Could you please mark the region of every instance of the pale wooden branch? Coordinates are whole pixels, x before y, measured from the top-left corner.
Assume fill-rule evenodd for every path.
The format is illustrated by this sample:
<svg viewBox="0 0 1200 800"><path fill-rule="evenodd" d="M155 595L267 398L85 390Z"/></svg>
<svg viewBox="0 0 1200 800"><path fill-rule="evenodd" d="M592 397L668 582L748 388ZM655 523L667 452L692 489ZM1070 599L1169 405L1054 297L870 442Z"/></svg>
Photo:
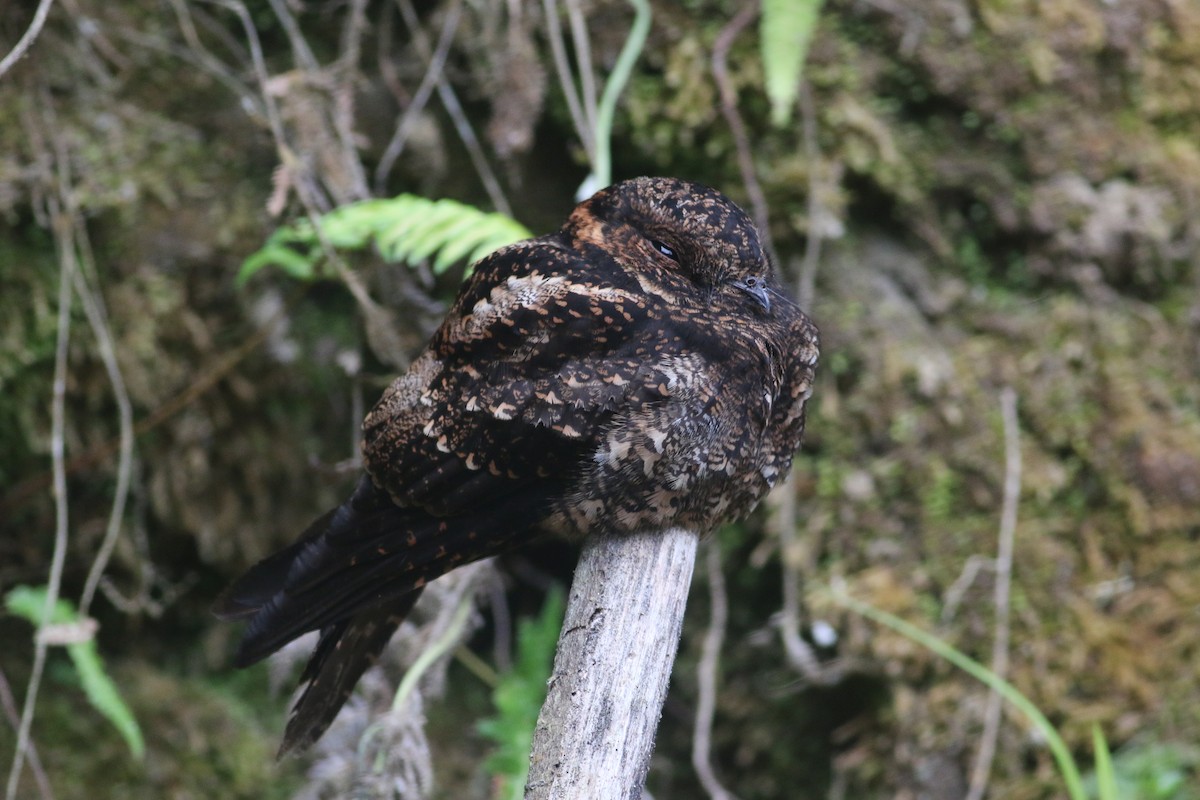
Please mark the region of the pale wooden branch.
<svg viewBox="0 0 1200 800"><path fill-rule="evenodd" d="M594 536L585 543L574 578L547 695L535 728L525 800L584 798L591 800L632 800L641 797L678 642L699 539L695 532L677 529L624 536Z"/></svg>

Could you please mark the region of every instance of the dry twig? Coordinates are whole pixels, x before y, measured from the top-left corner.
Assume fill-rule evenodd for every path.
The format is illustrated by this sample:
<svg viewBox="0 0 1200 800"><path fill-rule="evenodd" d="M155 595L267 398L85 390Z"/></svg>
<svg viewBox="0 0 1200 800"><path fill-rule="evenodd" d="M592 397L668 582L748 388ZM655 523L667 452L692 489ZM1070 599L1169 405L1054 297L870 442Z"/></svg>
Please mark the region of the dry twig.
<svg viewBox="0 0 1200 800"><path fill-rule="evenodd" d="M33 775L40 794L43 800L53 800L53 791L41 762L34 742L30 740L27 749L27 762ZM4 672L0 669L0 706L14 731L18 730L20 726L20 718L15 699Z"/></svg>
<svg viewBox="0 0 1200 800"><path fill-rule="evenodd" d="M1011 574L1022 468L1016 394L1011 387L1006 386L999 392L1005 444L1005 475L999 538L995 566L996 574L994 592L996 631L992 649L991 671L1002 679L1006 677L1009 657ZM1002 711L1002 698L994 688L989 693L980 745L972 773L967 800L981 800L986 790L995 751Z"/></svg>
<svg viewBox="0 0 1200 800"><path fill-rule="evenodd" d="M16 62L26 54L42 30L54 0L40 0L29 27L11 51L0 63L0 77L7 73Z"/></svg>
<svg viewBox="0 0 1200 800"><path fill-rule="evenodd" d="M779 263L770 231L768 206L756 173L747 130L737 107L737 93L728 72L728 55L734 41L758 16L760 5L759 0L753 0L743 6L718 35L714 43L711 59L711 69L720 97L720 108L733 137L739 170L750 202L753 215L763 241L764 248L774 263Z"/></svg>
<svg viewBox="0 0 1200 800"><path fill-rule="evenodd" d="M93 332L101 358L109 378L118 410L119 432L119 451L114 498L104 536L87 576L78 609L80 616L86 618L97 587L115 547L121 530L132 476L134 435L132 405L122 376L101 295L88 284L88 275L95 279L98 275L83 219L77 214L70 220L84 269L75 271L73 275L74 288L81 300L86 317Z"/></svg>
<svg viewBox="0 0 1200 800"><path fill-rule="evenodd" d="M728 602L723 575L719 542L714 538L707 543L706 571L710 597L710 622L702 643L702 652L697 669L698 683L698 700L693 735L692 764L704 789L713 800L736 800L736 796L724 788L716 776L711 761L711 734L716 702L720 656L728 615Z"/></svg>
<svg viewBox="0 0 1200 800"><path fill-rule="evenodd" d="M594 163L596 154L594 135L594 129L584 111L571 65L566 52L565 43L558 14L557 0L543 0L543 7L546 18L546 29L554 65L573 125L585 150L589 163ZM593 106L595 102L594 95L589 101ZM590 69L590 64L585 66Z"/></svg>
<svg viewBox="0 0 1200 800"><path fill-rule="evenodd" d="M55 163L61 200L51 197L48 202L60 264L60 277L54 378L51 402L51 450L56 521L52 558L47 581L45 604L39 629L49 623L59 595L67 548L69 531L64 439L67 360L70 338L70 313L74 294L72 287L77 265L71 218L74 213L70 189L72 185L66 144L53 120L42 123L53 136ZM15 800L30 740L30 732L42 676L44 671L48 644L44 637L36 636L34 658L17 735L17 743L7 784L6 800ZM52 101L43 91L43 114L53 115Z"/></svg>
<svg viewBox="0 0 1200 800"><path fill-rule="evenodd" d="M511 217L514 213L509 203L458 98L445 74L444 66L436 74L436 87L439 97L450 118L495 209ZM420 54L432 64L434 57L429 46L428 37L410 0L397 0L405 22L412 33Z"/></svg>
<svg viewBox="0 0 1200 800"><path fill-rule="evenodd" d="M461 18L462 0L455 0L447 10L437 42L429 59L426 71L410 103L401 116L391 139L385 149L376 168L374 176L376 192L383 193L387 177L403 150L408 138L412 133L442 74L447 57Z"/></svg>

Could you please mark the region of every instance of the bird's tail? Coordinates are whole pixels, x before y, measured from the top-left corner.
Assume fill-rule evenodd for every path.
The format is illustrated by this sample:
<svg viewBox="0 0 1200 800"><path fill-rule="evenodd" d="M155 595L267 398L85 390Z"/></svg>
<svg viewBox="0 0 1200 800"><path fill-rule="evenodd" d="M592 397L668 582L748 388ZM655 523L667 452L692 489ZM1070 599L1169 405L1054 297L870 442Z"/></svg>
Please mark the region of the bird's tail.
<svg viewBox="0 0 1200 800"><path fill-rule="evenodd" d="M515 515L495 508L446 520L417 509L399 508L364 475L349 500L316 520L294 544L254 565L219 598L212 610L221 619L250 620L234 660L237 667L253 664L308 631L321 630L319 641L300 679L304 689L290 717L279 754L309 746L318 739L339 712L363 672L375 662L399 625L413 608L425 584L453 568L504 551L518 529Z"/></svg>

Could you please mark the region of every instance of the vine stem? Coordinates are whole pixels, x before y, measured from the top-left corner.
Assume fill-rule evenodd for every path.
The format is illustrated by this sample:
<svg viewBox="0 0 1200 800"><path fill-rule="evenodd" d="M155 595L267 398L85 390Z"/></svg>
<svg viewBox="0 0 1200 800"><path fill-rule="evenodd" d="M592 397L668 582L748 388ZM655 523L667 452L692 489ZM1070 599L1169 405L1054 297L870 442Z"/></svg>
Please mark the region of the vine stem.
<svg viewBox="0 0 1200 800"><path fill-rule="evenodd" d="M593 176L596 188L607 186L612 182L611 146L611 133L616 103L630 76L634 65L644 46L651 26L652 14L648 0L630 0L635 9L635 18L628 36L605 86L597 108L595 127L596 150L593 165Z"/></svg>
<svg viewBox="0 0 1200 800"><path fill-rule="evenodd" d="M15 800L30 740L30 731L47 654L48 642L40 633L49 625L59 595L68 541L68 510L65 459L65 402L70 334L70 320L73 301L73 277L77 267L68 214L52 200L50 209L60 250L60 275L55 366L51 405L52 426L50 447L53 466L53 482L56 519L52 559L47 584L45 604L35 640L34 658L19 726L14 757L6 788L6 800Z"/></svg>
<svg viewBox="0 0 1200 800"><path fill-rule="evenodd" d="M25 33L5 58L0 63L0 76L4 75L30 48L40 33L44 25L53 4L53 0L41 0L35 12L34 17Z"/></svg>

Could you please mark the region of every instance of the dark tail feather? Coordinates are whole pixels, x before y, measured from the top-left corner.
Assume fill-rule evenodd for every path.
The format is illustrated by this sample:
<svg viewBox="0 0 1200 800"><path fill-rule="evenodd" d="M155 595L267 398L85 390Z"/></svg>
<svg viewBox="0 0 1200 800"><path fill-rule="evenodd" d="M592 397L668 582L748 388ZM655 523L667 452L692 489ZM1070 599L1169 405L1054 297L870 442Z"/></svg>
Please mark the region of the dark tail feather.
<svg viewBox="0 0 1200 800"><path fill-rule="evenodd" d="M212 606L214 615L223 620L235 620L255 615L283 586L292 564L302 549L328 529L331 521L339 509L334 509L321 516L308 527L296 542L257 563L219 596Z"/></svg>
<svg viewBox="0 0 1200 800"><path fill-rule="evenodd" d="M545 506L544 488L514 491L481 507L466 503L443 517L420 508L401 508L364 476L347 502L316 520L294 544L258 563L230 587L212 609L222 619L250 618L234 663L242 667L258 661L308 631L321 630L321 637L301 680L307 684L291 716L280 753L310 745L322 734L341 708L360 676L375 660L428 583L455 567L503 552L528 531L529 520Z"/></svg>
<svg viewBox="0 0 1200 800"><path fill-rule="evenodd" d="M352 533L360 523L363 516L394 508L385 495L376 489L367 475L363 475L349 499L340 506L324 514L307 527L294 543L257 563L227 589L214 604L211 611L222 620L238 619L253 615L284 589L300 554L323 536Z"/></svg>
<svg viewBox="0 0 1200 800"><path fill-rule="evenodd" d="M316 742L336 717L363 673L374 664L395 631L412 609L422 592L419 588L385 605L361 612L348 619L323 629L317 645L301 677L301 683L308 683L292 710L278 754L280 758L293 750L303 750Z"/></svg>

